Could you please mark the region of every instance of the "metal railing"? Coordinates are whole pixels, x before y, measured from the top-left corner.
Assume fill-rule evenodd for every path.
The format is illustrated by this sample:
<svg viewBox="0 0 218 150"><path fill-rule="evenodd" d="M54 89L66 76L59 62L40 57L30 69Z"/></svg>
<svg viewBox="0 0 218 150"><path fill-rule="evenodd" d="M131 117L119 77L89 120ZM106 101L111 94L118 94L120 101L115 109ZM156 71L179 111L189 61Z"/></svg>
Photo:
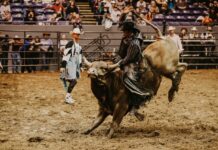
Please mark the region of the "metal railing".
<svg viewBox="0 0 218 150"><path fill-rule="evenodd" d="M67 33L61 32L50 32L51 36L50 38L53 42L53 51L49 52L37 51L14 51L11 44L7 45L9 46L8 51L1 47L0 55L0 59L3 66L7 70L13 72L22 72L26 70L29 72L29 70L37 71L38 70L58 70L60 66L61 58L60 47L64 45L60 45L61 35ZM90 32L85 32L81 37L80 43L83 48L83 52L91 61L98 60L111 60L114 56L118 50L121 38L121 32ZM183 41L184 52L181 54L180 59L181 62L187 62L190 68L196 68L194 69L203 68L218 68L218 43L216 38L213 42L208 43L208 41L200 39L194 43L189 41ZM24 40L27 34L31 34L33 36L41 36L43 32L29 31L5 31L5 30L1 33L9 34L9 41L14 34L19 34L22 40ZM155 40L152 39L145 39L143 47L147 46ZM20 54L19 59L11 56L16 53ZM153 37L152 33L142 33ZM70 36L67 34L67 40L70 40ZM0 42L0 46L3 46L2 42Z"/></svg>

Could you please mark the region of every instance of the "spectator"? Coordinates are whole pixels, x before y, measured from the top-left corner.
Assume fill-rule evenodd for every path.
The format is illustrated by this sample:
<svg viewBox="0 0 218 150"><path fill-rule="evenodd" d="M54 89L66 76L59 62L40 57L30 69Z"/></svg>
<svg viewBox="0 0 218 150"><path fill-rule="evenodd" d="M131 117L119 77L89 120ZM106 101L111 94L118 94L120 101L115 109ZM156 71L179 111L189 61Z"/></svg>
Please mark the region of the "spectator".
<svg viewBox="0 0 218 150"><path fill-rule="evenodd" d="M134 4L132 4L133 0L125 0L125 6L128 6L126 5L131 6Z"/></svg>
<svg viewBox="0 0 218 150"><path fill-rule="evenodd" d="M159 8L157 6L155 1L153 0L151 2L151 3L148 8L149 10L152 14L156 14L159 13Z"/></svg>
<svg viewBox="0 0 218 150"><path fill-rule="evenodd" d="M66 12L66 16L67 18L70 14L74 13L79 14L79 10L74 1L71 1L69 6L67 7Z"/></svg>
<svg viewBox="0 0 218 150"><path fill-rule="evenodd" d="M136 4L136 9L137 13L140 13L138 14L146 12L146 4L144 0L139 0Z"/></svg>
<svg viewBox="0 0 218 150"><path fill-rule="evenodd" d="M176 6L175 1L176 0L168 0L168 8L173 11L174 9L175 11L175 4Z"/></svg>
<svg viewBox="0 0 218 150"><path fill-rule="evenodd" d="M104 25L105 29L106 31L107 29L107 31L111 29L113 22L110 12L109 11L105 13L102 23Z"/></svg>
<svg viewBox="0 0 218 150"><path fill-rule="evenodd" d="M214 35L213 34L212 26L207 26L206 31L206 33L204 33L205 43L207 46L205 46L205 55L208 56L214 56L216 48L216 44ZM215 61L214 59L213 61Z"/></svg>
<svg viewBox="0 0 218 150"><path fill-rule="evenodd" d="M73 25L73 28L79 28L82 32L83 29L82 22L80 18L79 14L73 13L70 19L70 24Z"/></svg>
<svg viewBox="0 0 218 150"><path fill-rule="evenodd" d="M62 56L66 45L68 42L67 38L66 40L66 36L67 35L63 34L62 33L61 38L59 45L60 49L60 53Z"/></svg>
<svg viewBox="0 0 218 150"><path fill-rule="evenodd" d="M156 4L160 10L161 8L164 2L165 4L166 2L166 0L155 0Z"/></svg>
<svg viewBox="0 0 218 150"><path fill-rule="evenodd" d="M184 27L180 29L180 34L179 35L182 41L183 40L187 40L189 38L188 29Z"/></svg>
<svg viewBox="0 0 218 150"><path fill-rule="evenodd" d="M1 62L3 66L2 73L8 73L8 59L9 43L9 36L7 35L0 35L0 58L2 59Z"/></svg>
<svg viewBox="0 0 218 150"><path fill-rule="evenodd" d="M126 5L125 6L125 1L123 0L116 0L117 7L119 10L123 10Z"/></svg>
<svg viewBox="0 0 218 150"><path fill-rule="evenodd" d="M187 7L187 0L178 0L176 4L176 6L178 9L185 10Z"/></svg>
<svg viewBox="0 0 218 150"><path fill-rule="evenodd" d="M1 14L1 16L4 21L8 22L12 22L11 10L9 2L6 0L3 1L3 6L2 4L0 8Z"/></svg>
<svg viewBox="0 0 218 150"><path fill-rule="evenodd" d="M112 10L112 7L111 0L106 0L105 5L104 3L104 8L108 9L106 10L109 11L110 14ZM106 12L105 10L104 12Z"/></svg>
<svg viewBox="0 0 218 150"><path fill-rule="evenodd" d="M36 24L37 18L36 20L36 15L35 11L31 8L29 8L26 13L26 15L24 19L26 25L27 24Z"/></svg>
<svg viewBox="0 0 218 150"><path fill-rule="evenodd" d="M216 16L216 12L215 9L209 9L208 14L209 12L209 18L211 18L214 22L217 21L218 16Z"/></svg>
<svg viewBox="0 0 218 150"><path fill-rule="evenodd" d="M113 21L114 24L118 24L119 22L120 17L121 15L121 11L117 8L116 4L113 4L112 2L112 8L111 17Z"/></svg>
<svg viewBox="0 0 218 150"><path fill-rule="evenodd" d="M2 63L1 65L1 60L0 63L0 70L4 69L3 68Z"/></svg>
<svg viewBox="0 0 218 150"><path fill-rule="evenodd" d="M27 70L29 74L30 72L31 74L32 70L30 65L32 64L32 59L30 58L31 54L30 56L30 51L32 50L33 46L33 39L31 35L26 35L26 37L24 41L24 45L21 48L21 53L20 53L22 61L21 72L23 73Z"/></svg>
<svg viewBox="0 0 218 150"><path fill-rule="evenodd" d="M189 35L189 39L198 39L199 37L199 35L197 31L197 28L195 26L191 28L191 33Z"/></svg>
<svg viewBox="0 0 218 150"><path fill-rule="evenodd" d="M213 34L212 26L207 26L205 35L205 39L209 39L207 40L211 39L215 39L214 35Z"/></svg>
<svg viewBox="0 0 218 150"><path fill-rule="evenodd" d="M50 40L50 33L45 32L44 34L43 32L43 38L41 40L41 52L42 62L43 66L41 67L41 71L46 70L48 70L49 69L50 59L52 56L53 46L53 42L51 38Z"/></svg>
<svg viewBox="0 0 218 150"><path fill-rule="evenodd" d="M65 21L65 20L61 14L54 13L51 17L50 15L50 18L47 20L49 21L51 25L56 25L58 21Z"/></svg>
<svg viewBox="0 0 218 150"><path fill-rule="evenodd" d="M209 16L209 14L205 16L202 20L202 24L205 25L210 25L214 22L213 21Z"/></svg>
<svg viewBox="0 0 218 150"><path fill-rule="evenodd" d="M102 0L97 0L95 4L95 13L98 24L101 24L102 22L103 17L104 13L104 2L103 4Z"/></svg>
<svg viewBox="0 0 218 150"><path fill-rule="evenodd" d="M60 0L56 0L54 4L52 6L48 6L44 9L50 9L54 10L57 15L59 14L61 17L62 18L64 18L64 10L65 10L61 3L60 4Z"/></svg>
<svg viewBox="0 0 218 150"><path fill-rule="evenodd" d="M23 42L19 37L18 35L15 35L14 39L11 41L10 42L12 45L12 51L11 55L12 59L12 66L13 64L12 68L12 72L15 73L19 73L19 66L21 63L20 48L22 47L23 43Z"/></svg>
<svg viewBox="0 0 218 150"><path fill-rule="evenodd" d="M167 37L168 37L174 41L178 49L179 54L181 54L182 53L184 49L183 49L181 40L179 36L175 33L175 27L171 26L169 26L168 31L169 33Z"/></svg>
<svg viewBox="0 0 218 150"><path fill-rule="evenodd" d="M153 15L149 10L148 13L145 14L145 19L149 21L150 22L152 22L153 18Z"/></svg>
<svg viewBox="0 0 218 150"><path fill-rule="evenodd" d="M34 45L33 49L31 53L32 63L32 71L35 72L36 70L36 68L39 63L39 55L41 48L41 41L39 37L40 36L36 36L34 39Z"/></svg>

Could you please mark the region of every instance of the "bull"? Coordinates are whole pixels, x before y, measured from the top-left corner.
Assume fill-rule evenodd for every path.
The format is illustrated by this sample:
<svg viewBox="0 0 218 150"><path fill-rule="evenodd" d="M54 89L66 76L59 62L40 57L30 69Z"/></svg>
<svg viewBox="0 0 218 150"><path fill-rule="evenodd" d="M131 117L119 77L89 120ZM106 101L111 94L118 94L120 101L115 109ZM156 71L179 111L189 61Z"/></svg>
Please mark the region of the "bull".
<svg viewBox="0 0 218 150"><path fill-rule="evenodd" d="M115 131L119 126L124 116L131 110L133 106L131 102L134 101L129 90L124 86L122 79L123 74L121 70L117 71L110 71L119 66L119 64L108 65L106 62L102 61L88 62L84 56L84 61L88 68L88 74L91 79L91 88L93 93L97 99L99 104L99 111L97 116L92 126L83 133L85 134L89 134L95 129L104 121L107 116L112 115L113 117L111 125L109 131L107 135L110 139L112 137ZM142 53L143 57L140 68L143 68L143 72L141 76L140 81L147 89L151 89L155 95L156 95L161 82L162 76L164 76L172 80L172 85L168 93L168 99L170 103L173 99L176 91L178 91L180 81L182 76L186 69L187 64L179 62L179 56L177 48L175 44L171 39L165 38L166 39L161 39L149 45ZM142 120L142 116L136 112L135 115L138 119Z"/></svg>
<svg viewBox="0 0 218 150"><path fill-rule="evenodd" d="M133 105L131 102L133 101L130 91L125 87L123 83L122 72L121 70L115 71L111 71L118 66L118 64L108 65L107 62L101 61L97 61L90 63L84 58L85 65L88 65L88 69L87 73L91 79L91 89L98 101L99 107L99 111L97 116L93 124L89 129L84 132L84 134L88 134L98 127L105 119L107 116L112 115L113 117L111 125L109 131L107 135L110 139L112 137L115 131L119 126L124 116L132 109ZM161 76L150 68L148 66L146 70L142 75L140 79L144 83L145 87L153 90L156 95L161 82ZM135 112L135 116L140 120L144 118L137 112Z"/></svg>
<svg viewBox="0 0 218 150"><path fill-rule="evenodd" d="M108 133L108 137L111 138L121 122L124 116L130 111L133 106L131 102L135 100L131 98L131 94L128 89L127 90L123 84L122 77L122 71L111 71L111 69L118 67L119 63L113 65L109 65L105 62L101 61L91 62L93 63L88 62L86 58L84 58L85 64L89 66L88 73L91 78L91 88L93 93L98 100L100 108L99 107L99 112L93 124L89 129L84 132L84 134L88 134L98 127L105 119L109 115L113 115L113 119ZM175 43L170 39L166 37L163 37L160 31L157 27L145 20L147 24L151 25L154 28L158 35L158 40L146 47L142 54L142 60L140 66L142 74L141 75L140 82L143 83L144 87L153 91L155 96L161 83L162 75L172 80L172 84L168 92L168 99L170 103L173 99L176 91L178 92L180 82L183 74L187 67L187 63L179 63L179 54L178 49ZM141 115L135 114L137 118Z"/></svg>

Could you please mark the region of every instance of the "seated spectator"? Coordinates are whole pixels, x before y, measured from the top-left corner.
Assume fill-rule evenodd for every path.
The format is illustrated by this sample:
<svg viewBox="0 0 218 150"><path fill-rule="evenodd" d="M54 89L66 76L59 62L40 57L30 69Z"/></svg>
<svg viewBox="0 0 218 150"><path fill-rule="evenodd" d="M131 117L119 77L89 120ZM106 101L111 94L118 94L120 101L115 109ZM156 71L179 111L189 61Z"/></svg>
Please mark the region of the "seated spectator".
<svg viewBox="0 0 218 150"><path fill-rule="evenodd" d="M166 16L167 15L168 15L173 11L169 9L168 6L167 2L163 2L162 4L159 12Z"/></svg>
<svg viewBox="0 0 218 150"><path fill-rule="evenodd" d="M161 8L164 2L165 4L166 2L166 0L155 0L156 4L160 10Z"/></svg>
<svg viewBox="0 0 218 150"><path fill-rule="evenodd" d="M178 9L185 10L187 7L187 0L179 0L176 2L176 6Z"/></svg>
<svg viewBox="0 0 218 150"><path fill-rule="evenodd" d="M6 0L4 0L3 2L3 6L2 4L0 8L1 14L1 16L4 21L8 22L12 22L12 18L10 5L8 1Z"/></svg>
<svg viewBox="0 0 218 150"><path fill-rule="evenodd" d="M66 17L67 17L72 13L74 13L79 14L79 10L74 1L71 1L69 6L67 7L66 12Z"/></svg>
<svg viewBox="0 0 218 150"><path fill-rule="evenodd" d="M153 0L152 0L150 5L148 7L149 11L153 14L155 14L159 13L159 9L156 4L157 3Z"/></svg>
<svg viewBox="0 0 218 150"><path fill-rule="evenodd" d="M56 0L54 4L52 6L48 6L44 9L53 9L58 16L58 13L61 17L62 18L63 17L64 19L64 13L65 9L64 8L60 2L60 0Z"/></svg>
<svg viewBox="0 0 218 150"><path fill-rule="evenodd" d="M176 0L168 0L168 8L171 10L175 10L175 4L176 6L175 1Z"/></svg>
<svg viewBox="0 0 218 150"><path fill-rule="evenodd" d="M214 22L213 21L209 16L209 14L205 16L202 20L202 24L205 25L210 25Z"/></svg>
<svg viewBox="0 0 218 150"><path fill-rule="evenodd" d="M136 4L136 9L137 13L140 13L138 14L146 12L146 4L144 0L139 0Z"/></svg>
<svg viewBox="0 0 218 150"><path fill-rule="evenodd" d="M104 8L108 8L107 9L109 12L110 14L112 10L112 7L111 0L106 0L105 5L104 3Z"/></svg>
<svg viewBox="0 0 218 150"><path fill-rule="evenodd" d="M102 23L102 25L104 25L106 31L110 30L112 26L113 22L110 12L109 11L105 13Z"/></svg>
<svg viewBox="0 0 218 150"><path fill-rule="evenodd" d="M132 4L133 0L125 0L125 6L128 6L126 5L131 6L134 4Z"/></svg>
<svg viewBox="0 0 218 150"><path fill-rule="evenodd" d="M36 15L35 11L31 8L29 8L26 13L26 15L24 19L26 25L27 24L36 24L37 19L36 21Z"/></svg>
<svg viewBox="0 0 218 150"><path fill-rule="evenodd" d="M102 22L103 17L104 13L104 2L103 4L102 0L97 0L95 4L95 12L93 13L95 13L98 24L101 24Z"/></svg>
<svg viewBox="0 0 218 150"><path fill-rule="evenodd" d="M73 13L71 16L71 18L69 18L71 26L72 24L73 26L73 28L79 28L82 32L83 29L82 22L80 17L79 14Z"/></svg>
<svg viewBox="0 0 218 150"><path fill-rule="evenodd" d="M153 14L149 11L145 14L144 18L150 22L152 22L153 18Z"/></svg>
<svg viewBox="0 0 218 150"><path fill-rule="evenodd" d="M50 25L56 25L58 21L64 21L64 20L61 15L61 14L54 13L53 15L49 16L47 21L48 21Z"/></svg>
<svg viewBox="0 0 218 150"><path fill-rule="evenodd" d="M126 5L124 0L116 0L117 7L120 11L123 10Z"/></svg>
<svg viewBox="0 0 218 150"><path fill-rule="evenodd" d="M113 20L109 11L107 13L106 12L102 21L102 25L104 25L105 30L108 31L111 29L113 24Z"/></svg>
<svg viewBox="0 0 218 150"><path fill-rule="evenodd" d="M215 9L209 9L208 11L209 15L209 19L210 17L214 22L217 21L218 17L216 14L218 12L218 8L217 6L217 11L216 13Z"/></svg>
<svg viewBox="0 0 218 150"><path fill-rule="evenodd" d="M198 39L199 37L199 35L197 31L197 28L195 26L191 28L191 33L189 35L189 39Z"/></svg>
<svg viewBox="0 0 218 150"><path fill-rule="evenodd" d="M113 24L118 24L119 22L119 20L121 15L121 11L117 8L116 4L113 4L112 7L111 17L113 21Z"/></svg>
<svg viewBox="0 0 218 150"><path fill-rule="evenodd" d="M204 17L200 15L200 16L197 17L196 22L202 22L204 18Z"/></svg>

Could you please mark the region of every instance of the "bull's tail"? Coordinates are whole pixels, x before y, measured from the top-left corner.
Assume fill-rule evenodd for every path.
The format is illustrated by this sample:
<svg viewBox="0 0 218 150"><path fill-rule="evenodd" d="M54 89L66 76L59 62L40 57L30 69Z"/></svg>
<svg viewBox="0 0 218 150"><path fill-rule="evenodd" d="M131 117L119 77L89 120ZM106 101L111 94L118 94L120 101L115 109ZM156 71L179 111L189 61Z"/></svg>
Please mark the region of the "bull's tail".
<svg viewBox="0 0 218 150"><path fill-rule="evenodd" d="M159 28L144 18L133 11L133 12L136 16L144 21L153 28L156 32L158 36L157 38L159 39L163 39L163 36Z"/></svg>

